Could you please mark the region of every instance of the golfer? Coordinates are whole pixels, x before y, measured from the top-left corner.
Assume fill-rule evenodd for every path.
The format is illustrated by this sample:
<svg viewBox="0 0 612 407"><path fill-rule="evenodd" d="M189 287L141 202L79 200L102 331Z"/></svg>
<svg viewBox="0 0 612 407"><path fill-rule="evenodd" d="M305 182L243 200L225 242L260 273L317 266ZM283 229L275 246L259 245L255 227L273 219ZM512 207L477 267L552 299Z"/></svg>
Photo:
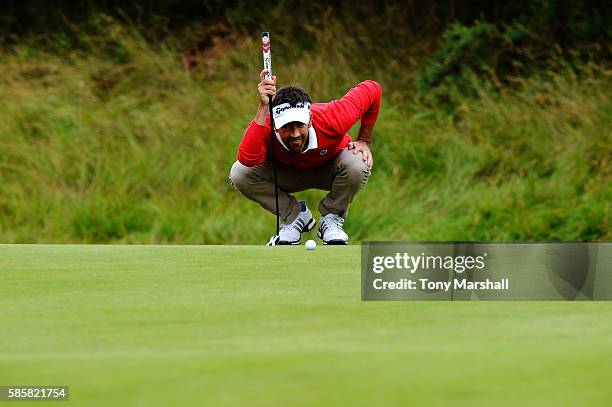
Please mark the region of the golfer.
<svg viewBox="0 0 612 407"><path fill-rule="evenodd" d="M372 130L379 113L382 89L377 82L369 80L359 83L340 99L325 103L313 103L307 92L301 88L289 86L276 89L276 76L266 80L267 71L262 69L258 86L259 104L254 119L249 123L238 149L237 160L231 168L230 181L245 197L258 203L265 209L275 214L275 187L273 179L273 168L270 158L271 134L269 112L269 96L273 96L272 109L276 136L274 142L279 193L279 215L283 225L278 236L273 236L269 244L300 244L301 234L312 229L317 224L304 201L298 201L291 193L312 189L317 189L329 191L320 203L318 209L321 215L318 236L326 244L346 244L350 238L342 228L350 204L361 189L366 185L371 172L373 161L371 150ZM359 119L361 123L358 138L353 141L347 132Z"/></svg>

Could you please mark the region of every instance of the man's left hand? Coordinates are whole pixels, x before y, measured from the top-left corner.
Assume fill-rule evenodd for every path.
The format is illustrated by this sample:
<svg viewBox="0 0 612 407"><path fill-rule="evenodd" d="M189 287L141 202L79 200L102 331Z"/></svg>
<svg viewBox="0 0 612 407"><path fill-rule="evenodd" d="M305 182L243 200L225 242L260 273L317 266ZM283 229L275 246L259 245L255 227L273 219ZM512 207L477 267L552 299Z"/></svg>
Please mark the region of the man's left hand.
<svg viewBox="0 0 612 407"><path fill-rule="evenodd" d="M369 145L366 141L360 140L355 140L357 141L350 142L347 147L349 150L353 150L353 153L356 154L361 151L363 160L371 169L373 165L373 159L371 151Z"/></svg>

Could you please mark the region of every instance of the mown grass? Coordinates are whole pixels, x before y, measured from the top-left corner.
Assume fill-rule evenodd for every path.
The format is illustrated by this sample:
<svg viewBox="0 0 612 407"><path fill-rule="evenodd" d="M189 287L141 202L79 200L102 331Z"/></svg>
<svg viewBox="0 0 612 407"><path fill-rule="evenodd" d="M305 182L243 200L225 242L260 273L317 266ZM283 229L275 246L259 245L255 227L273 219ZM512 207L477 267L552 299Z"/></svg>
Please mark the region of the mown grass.
<svg viewBox="0 0 612 407"><path fill-rule="evenodd" d="M170 42L151 46L135 31L107 20L105 34L84 39L82 50L45 51L24 44L0 53L0 227L0 242L202 243L207 244L263 244L274 230L274 217L240 195L228 182L228 173L246 125L253 116L257 102L256 88L261 56L258 36L236 37L212 53L203 55L195 69L185 69L178 46ZM463 102L451 113L421 102L406 85L413 74L411 67L403 71L390 58L387 64L372 64L370 59L353 54L336 26L326 31L316 31L312 48L300 54L285 38L275 38L274 67L281 84L293 83L308 88L316 102L337 98L361 79L376 79L383 85L384 100L373 143L375 166L370 182L351 207L346 226L353 243L364 239L461 240L610 240L612 115L610 71L601 65L583 64L578 68L560 67L515 82L497 91L477 82L477 98L452 97ZM313 191L301 194L314 209L324 192Z"/></svg>
<svg viewBox="0 0 612 407"><path fill-rule="evenodd" d="M3 283L0 287L0 382L9 385L70 385L70 406L240 405L259 406L371 406L452 405L479 406L553 405L564 404L607 406L612 400L612 390L608 383L612 368L604 356L611 353L610 301L582 302L360 302L359 247L319 247L314 253L299 247L198 246L0 245Z"/></svg>

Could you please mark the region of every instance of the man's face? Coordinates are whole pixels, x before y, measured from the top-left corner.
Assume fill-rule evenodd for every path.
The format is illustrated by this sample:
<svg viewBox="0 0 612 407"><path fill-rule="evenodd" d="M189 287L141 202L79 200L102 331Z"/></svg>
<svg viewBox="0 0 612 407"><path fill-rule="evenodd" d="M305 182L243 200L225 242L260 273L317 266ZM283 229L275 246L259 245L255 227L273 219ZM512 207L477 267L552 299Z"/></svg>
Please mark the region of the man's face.
<svg viewBox="0 0 612 407"><path fill-rule="evenodd" d="M279 129L277 130L283 142L292 153L299 153L303 151L305 145L308 138L308 131L311 121L307 124L299 122L292 122L288 123Z"/></svg>

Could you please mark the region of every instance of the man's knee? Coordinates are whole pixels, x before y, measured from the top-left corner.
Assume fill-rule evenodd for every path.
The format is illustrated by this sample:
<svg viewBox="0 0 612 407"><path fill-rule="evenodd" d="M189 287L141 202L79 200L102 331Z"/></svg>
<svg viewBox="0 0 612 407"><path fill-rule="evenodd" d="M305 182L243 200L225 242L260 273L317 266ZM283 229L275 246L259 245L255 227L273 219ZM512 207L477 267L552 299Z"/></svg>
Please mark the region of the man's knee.
<svg viewBox="0 0 612 407"><path fill-rule="evenodd" d="M371 173L371 169L363 159L361 151L354 155L353 150L345 150L340 154L343 154L340 163L342 172L345 172L348 179L357 186L362 186L366 184Z"/></svg>
<svg viewBox="0 0 612 407"><path fill-rule="evenodd" d="M232 166L229 177L230 183L236 187L240 191L244 191L246 186L249 182L253 175L253 167L249 167L244 165L237 160Z"/></svg>

